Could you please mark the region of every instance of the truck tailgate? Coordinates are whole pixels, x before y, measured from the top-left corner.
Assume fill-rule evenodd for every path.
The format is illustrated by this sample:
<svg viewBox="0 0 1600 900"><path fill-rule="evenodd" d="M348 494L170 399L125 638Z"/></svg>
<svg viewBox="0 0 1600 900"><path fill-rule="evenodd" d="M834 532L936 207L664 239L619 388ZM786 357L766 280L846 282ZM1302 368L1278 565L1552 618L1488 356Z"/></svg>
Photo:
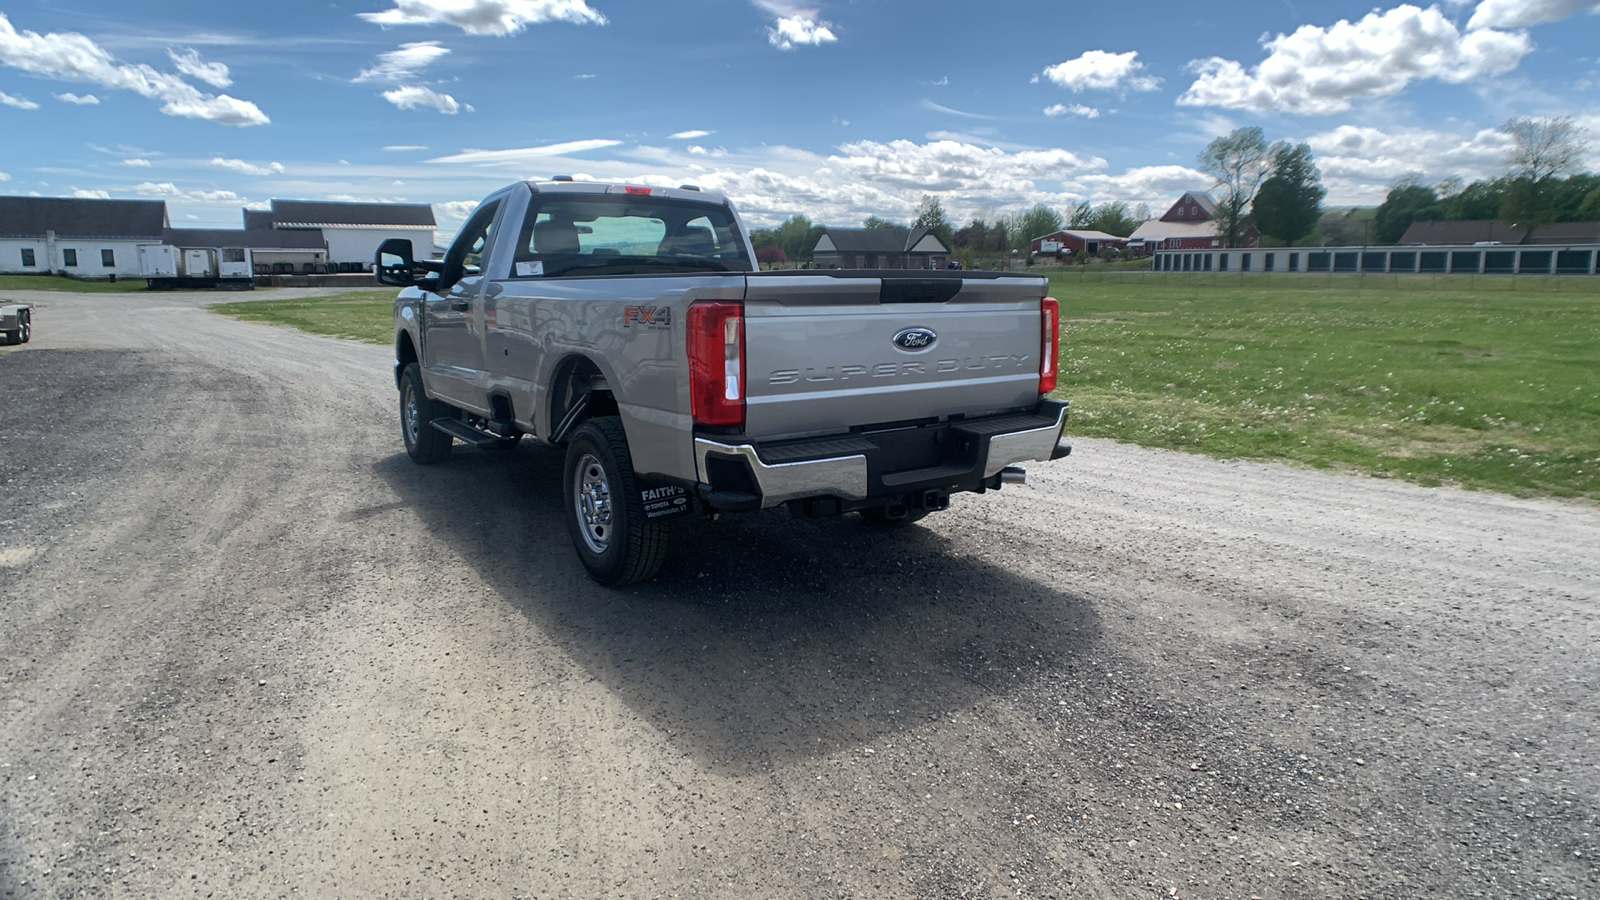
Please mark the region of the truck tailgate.
<svg viewBox="0 0 1600 900"><path fill-rule="evenodd" d="M866 272L835 275L750 275L745 298L746 392L746 433L766 439L823 434L963 415L1029 409L1037 403L1041 344L1040 304L1047 282L1038 277L907 271L903 273Z"/></svg>

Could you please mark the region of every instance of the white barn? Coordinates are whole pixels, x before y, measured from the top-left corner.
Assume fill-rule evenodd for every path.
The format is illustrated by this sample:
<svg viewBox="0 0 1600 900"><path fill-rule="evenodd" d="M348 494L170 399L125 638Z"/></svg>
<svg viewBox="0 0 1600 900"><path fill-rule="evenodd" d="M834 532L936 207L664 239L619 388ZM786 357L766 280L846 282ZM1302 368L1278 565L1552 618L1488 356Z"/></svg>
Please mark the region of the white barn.
<svg viewBox="0 0 1600 900"><path fill-rule="evenodd" d="M386 239L399 237L411 240L415 258L430 257L435 237L436 221L430 204L303 201L273 199L271 205L272 228L279 230L319 230L326 243L330 267L345 271L364 271L370 269L378 246ZM247 211L247 227L252 216Z"/></svg>
<svg viewBox="0 0 1600 900"><path fill-rule="evenodd" d="M164 201L23 197L0 197L0 274L56 274L89 279L141 276L138 249L141 244L161 243L168 219Z"/></svg>

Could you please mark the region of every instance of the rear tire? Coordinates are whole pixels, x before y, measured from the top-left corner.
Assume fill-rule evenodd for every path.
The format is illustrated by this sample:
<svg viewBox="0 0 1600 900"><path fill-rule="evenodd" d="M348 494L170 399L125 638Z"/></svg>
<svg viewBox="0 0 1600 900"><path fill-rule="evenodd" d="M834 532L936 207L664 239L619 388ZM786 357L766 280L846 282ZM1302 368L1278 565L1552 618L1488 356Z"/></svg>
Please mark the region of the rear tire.
<svg viewBox="0 0 1600 900"><path fill-rule="evenodd" d="M647 520L621 420L616 417L600 417L586 422L573 433L565 454L563 500L569 531L577 555L592 578L604 586L617 587L652 578L658 573L666 557L669 529L666 523Z"/></svg>
<svg viewBox="0 0 1600 900"><path fill-rule="evenodd" d="M31 339L31 312L23 311L20 322L20 343L28 343Z"/></svg>
<svg viewBox="0 0 1600 900"><path fill-rule="evenodd" d="M403 441L408 454L416 464L426 465L444 461L450 454L454 438L432 427L431 422L437 418L449 417L453 411L447 404L427 398L418 364L412 362L404 368L401 379L399 416Z"/></svg>

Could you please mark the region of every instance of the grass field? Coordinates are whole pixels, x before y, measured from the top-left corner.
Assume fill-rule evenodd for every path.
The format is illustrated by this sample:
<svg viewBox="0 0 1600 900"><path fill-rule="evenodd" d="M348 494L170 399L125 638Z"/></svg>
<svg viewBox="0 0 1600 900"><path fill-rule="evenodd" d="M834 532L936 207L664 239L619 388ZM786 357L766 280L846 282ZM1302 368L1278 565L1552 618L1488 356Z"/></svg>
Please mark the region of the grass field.
<svg viewBox="0 0 1600 900"><path fill-rule="evenodd" d="M53 275L0 275L0 291L15 290L31 290L62 291L84 293L122 293L146 290L146 281L141 278L123 278L115 283L104 280L88 281Z"/></svg>
<svg viewBox="0 0 1600 900"><path fill-rule="evenodd" d="M386 345L393 342L395 289L380 289L343 292L335 295L290 299L233 302L208 306L209 310L244 320L291 326L311 333Z"/></svg>
<svg viewBox="0 0 1600 900"><path fill-rule="evenodd" d="M1063 303L1062 375L1057 394L1074 403L1069 434L1102 437L1223 457L1288 460L1312 466L1535 496L1600 498L1600 278L1199 275L1107 272L1087 267L1050 272L1052 292ZM373 290L321 298L234 303L211 307L225 314L380 344L391 341L393 291Z"/></svg>
<svg viewBox="0 0 1600 900"><path fill-rule="evenodd" d="M1071 432L1234 458L1283 459L1318 466L1529 495L1577 496L1600 501L1600 279L1477 279L1377 276L1166 276L1080 277L1068 272L1052 279L1052 293L1062 302L1062 376L1057 394L1073 401Z"/></svg>

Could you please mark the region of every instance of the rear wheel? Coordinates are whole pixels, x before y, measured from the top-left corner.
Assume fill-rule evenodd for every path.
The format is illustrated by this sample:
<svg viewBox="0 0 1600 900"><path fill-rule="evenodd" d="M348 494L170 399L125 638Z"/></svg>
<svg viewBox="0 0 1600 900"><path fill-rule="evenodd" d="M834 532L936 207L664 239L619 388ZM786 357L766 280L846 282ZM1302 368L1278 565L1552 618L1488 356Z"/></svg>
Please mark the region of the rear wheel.
<svg viewBox="0 0 1600 900"><path fill-rule="evenodd" d="M20 325L20 343L28 343L31 339L31 313L25 311L22 315Z"/></svg>
<svg viewBox="0 0 1600 900"><path fill-rule="evenodd" d="M647 520L621 421L615 417L593 418L578 428L568 443L564 469L564 503L569 530L577 554L590 575L601 584L616 587L655 577L665 559L669 529L665 523Z"/></svg>
<svg viewBox="0 0 1600 900"><path fill-rule="evenodd" d="M449 417L452 409L446 404L427 398L422 382L419 364L411 363L404 368L401 379L399 414L403 441L408 454L414 462L425 465L440 462L450 455L453 440L451 436L432 427L430 423L436 418Z"/></svg>

